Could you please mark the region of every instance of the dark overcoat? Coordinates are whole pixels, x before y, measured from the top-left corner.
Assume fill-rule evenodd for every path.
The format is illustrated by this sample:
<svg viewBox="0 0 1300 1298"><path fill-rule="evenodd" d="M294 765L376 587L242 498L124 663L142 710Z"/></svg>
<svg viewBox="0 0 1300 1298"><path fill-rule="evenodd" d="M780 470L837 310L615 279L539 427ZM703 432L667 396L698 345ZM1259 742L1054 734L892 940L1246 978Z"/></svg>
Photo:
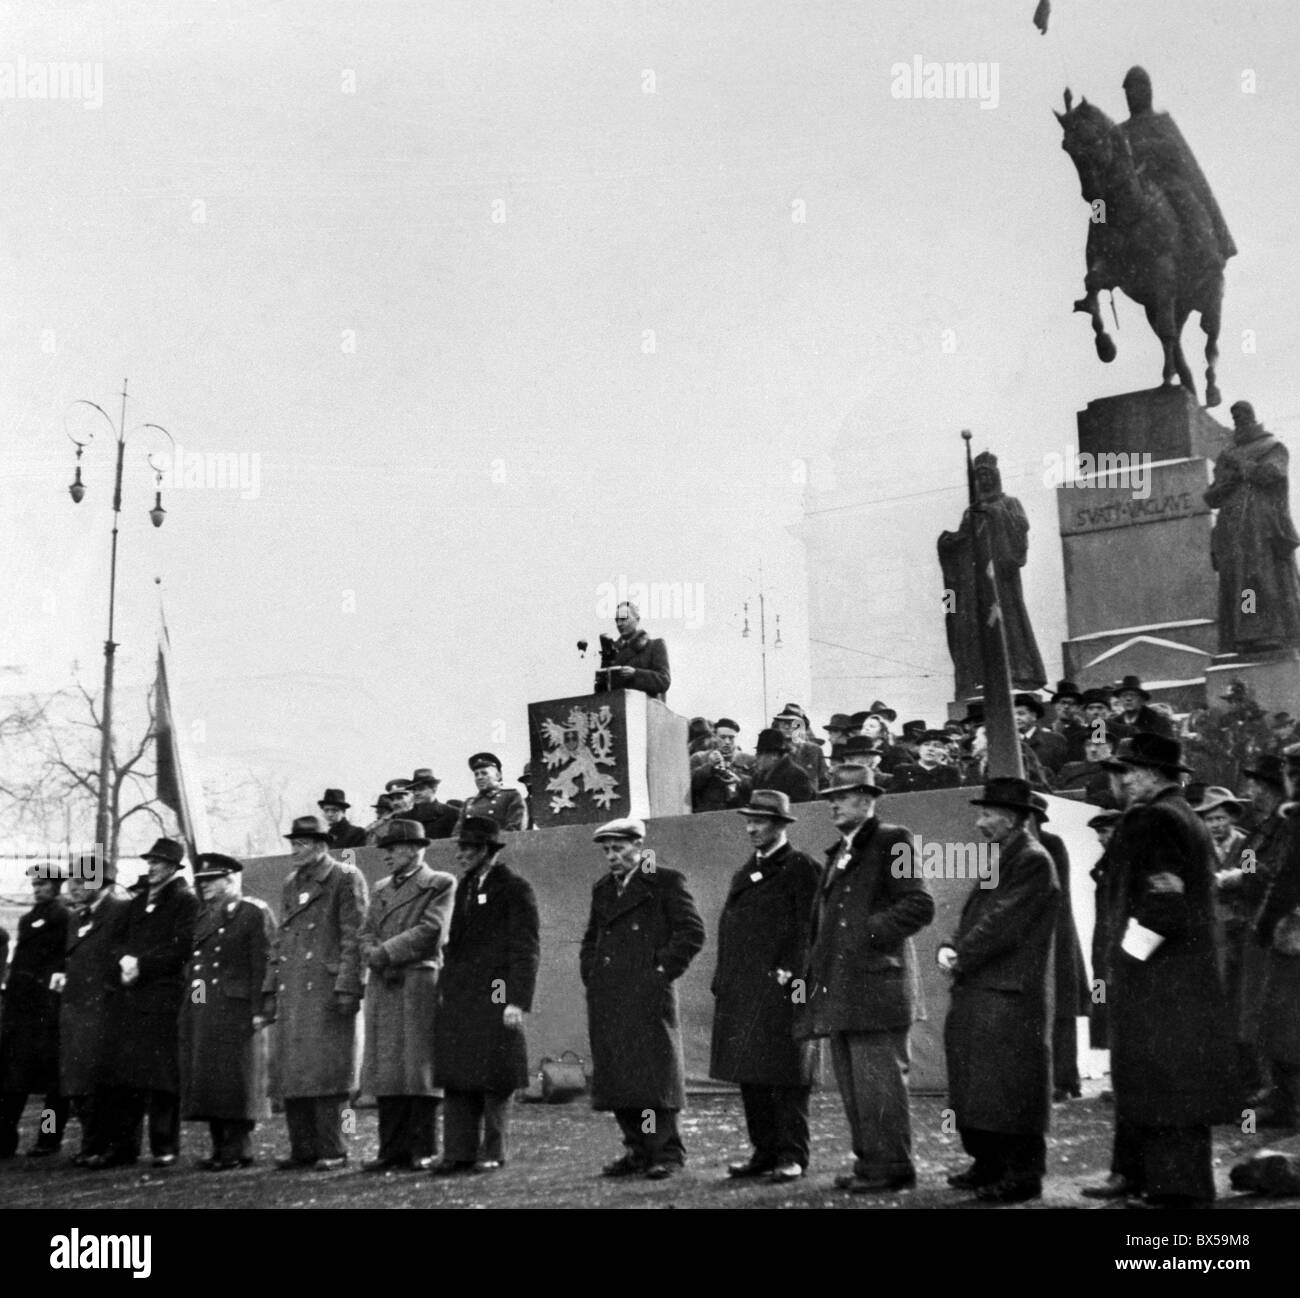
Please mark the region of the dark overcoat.
<svg viewBox="0 0 1300 1298"><path fill-rule="evenodd" d="M794 982L778 983L778 969L800 978L806 968L812 907L821 873L819 865L787 842L761 863L754 853L734 876L719 921L717 965L712 984L715 1003L711 1048L710 1076L720 1080L781 1086L807 1086L813 1081L813 1046L794 1040Z"/></svg>
<svg viewBox="0 0 1300 1298"><path fill-rule="evenodd" d="M1058 917L1059 881L1047 850L1021 830L1000 846L995 887L974 886L964 906L956 935L951 942L958 956L944 1036L949 1078L949 1098L958 1127L1007 1134L1041 1134L1048 1131L1052 1098L1053 947Z"/></svg>
<svg viewBox="0 0 1300 1298"><path fill-rule="evenodd" d="M1071 1019L1088 1015L1090 1007L1089 987L1086 969L1073 911L1070 881L1070 863L1068 850L1063 840L1056 834L1044 830L1039 832L1039 841L1052 858L1059 886L1058 899L1058 917L1054 948L1054 1017Z"/></svg>
<svg viewBox="0 0 1300 1298"><path fill-rule="evenodd" d="M330 826L327 832L327 842L331 849L346 849L366 846L367 834L364 828L355 825L344 818Z"/></svg>
<svg viewBox="0 0 1300 1298"><path fill-rule="evenodd" d="M178 1020L185 993L184 971L193 947L193 933L200 906L192 887L181 875L174 875L151 900L147 888L131 897L120 932L117 956L132 955L139 961L139 976L133 984L122 987L118 1002L120 1012L115 1046L114 1085L126 1088L180 1094Z"/></svg>
<svg viewBox="0 0 1300 1298"><path fill-rule="evenodd" d="M594 1109L681 1109L684 1105L684 1074L675 983L705 943L705 928L681 873L656 862L653 868L636 868L621 892L611 871L593 889L591 914L580 948L580 972L586 991L592 1066L592 1104Z"/></svg>
<svg viewBox="0 0 1300 1298"><path fill-rule="evenodd" d="M633 676L626 683L615 678L614 688L636 689L644 692L652 698L663 699L671 683L668 653L664 640L650 637L647 632L639 629L633 636L615 641L615 651L610 666L633 668ZM597 680L606 679L602 674Z"/></svg>
<svg viewBox="0 0 1300 1298"><path fill-rule="evenodd" d="M1287 955L1273 948L1273 940L1277 922L1300 907L1300 816L1293 805L1287 809L1282 850L1275 857L1275 870L1255 926L1255 940L1265 952L1266 970L1260 1017L1259 1047L1265 1059L1283 1064L1292 1069L1300 1068L1300 955Z"/></svg>
<svg viewBox="0 0 1300 1298"><path fill-rule="evenodd" d="M800 1038L821 1037L836 1033L898 1030L926 1016L912 936L933 921L934 901L917 867L911 831L872 818L857 829L848 858L842 861L839 843L830 849L812 913L805 1004L796 1008L796 1031Z"/></svg>
<svg viewBox="0 0 1300 1298"><path fill-rule="evenodd" d="M752 773L752 790L774 790L784 793L793 804L817 800L818 790L811 776L787 754L761 773L756 768Z"/></svg>
<svg viewBox="0 0 1300 1298"><path fill-rule="evenodd" d="M434 1080L434 1044L438 981L456 886L454 876L422 864L398 884L390 876L375 887L359 937L361 961L367 970L362 1090L376 1096L439 1096ZM372 955L381 949L388 958L382 968L369 968Z"/></svg>
<svg viewBox="0 0 1300 1298"><path fill-rule="evenodd" d="M336 993L361 998L363 987L358 938L368 899L366 881L358 869L329 857L291 872L282 890L281 923L277 937L278 976L277 1021L272 1033L272 1094L281 1099L350 1094L357 1087L359 1014L341 1014L335 1007Z"/></svg>
<svg viewBox="0 0 1300 1298"><path fill-rule="evenodd" d="M1237 1077L1232 1025L1219 975L1214 940L1213 880L1216 861L1210 834L1177 788L1167 787L1148 802L1132 804L1117 825L1108 850L1116 877L1114 922L1110 929L1109 984L1111 1063L1117 1118L1145 1126L1186 1127L1240 1119L1242 1097ZM1121 950L1124 937L1132 919L1164 939L1144 962ZM1171 873L1181 881L1182 892L1154 892L1149 884L1153 874Z"/></svg>
<svg viewBox="0 0 1300 1298"><path fill-rule="evenodd" d="M411 809L403 813L403 818L417 820L424 826L425 836L431 839L441 839L453 836L459 819L458 808L434 799L424 803L415 803Z"/></svg>
<svg viewBox="0 0 1300 1298"><path fill-rule="evenodd" d="M65 960L66 981L60 1002L60 1085L63 1095L87 1097L110 1085L121 985L118 950L121 940L120 929L130 905L128 898L107 889L90 910L69 914Z"/></svg>
<svg viewBox="0 0 1300 1298"><path fill-rule="evenodd" d="M180 1015L181 1114L184 1119L256 1120L268 1116L266 1034L252 1025L254 1016L274 1017L276 997L275 924L269 907L255 898L236 898L203 908L195 927L193 954L186 971L187 995Z"/></svg>
<svg viewBox="0 0 1300 1298"><path fill-rule="evenodd" d="M523 1027L507 1028L502 1020L506 1004L531 1012L540 957L539 915L532 885L500 860L483 873L461 880L444 955L435 1031L435 1077L439 1086L457 1090L508 1093L529 1083L526 1040Z"/></svg>
<svg viewBox="0 0 1300 1298"><path fill-rule="evenodd" d="M0 1024L0 1090L21 1093L57 1093L59 1084L59 996L50 986L53 975L64 970L68 908L61 895L38 903L19 918L15 946L3 997L3 1009Z"/></svg>

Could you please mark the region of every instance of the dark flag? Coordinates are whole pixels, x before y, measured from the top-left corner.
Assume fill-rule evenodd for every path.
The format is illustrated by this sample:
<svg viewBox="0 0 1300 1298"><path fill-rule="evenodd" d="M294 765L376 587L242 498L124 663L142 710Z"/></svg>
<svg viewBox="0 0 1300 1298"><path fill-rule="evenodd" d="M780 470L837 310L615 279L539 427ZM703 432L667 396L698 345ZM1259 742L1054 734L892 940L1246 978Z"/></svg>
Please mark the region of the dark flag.
<svg viewBox="0 0 1300 1298"><path fill-rule="evenodd" d="M164 623L159 639L155 700L156 788L158 799L173 811L188 847L191 860L211 846L204 801L193 762L183 759L184 743L178 727L173 696L169 637Z"/></svg>

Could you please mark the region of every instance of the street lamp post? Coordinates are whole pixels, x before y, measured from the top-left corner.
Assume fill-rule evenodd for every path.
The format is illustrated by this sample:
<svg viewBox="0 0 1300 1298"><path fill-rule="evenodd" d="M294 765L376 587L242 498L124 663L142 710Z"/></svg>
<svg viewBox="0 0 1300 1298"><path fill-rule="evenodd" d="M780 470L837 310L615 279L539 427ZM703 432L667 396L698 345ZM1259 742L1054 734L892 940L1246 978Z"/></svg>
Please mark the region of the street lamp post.
<svg viewBox="0 0 1300 1298"><path fill-rule="evenodd" d="M765 590L763 585L762 568L760 563L757 595L759 616L760 652L762 679L763 713L763 726L767 725L770 716L768 698L767 665L766 661L767 647L765 607ZM743 606L744 620L742 631L742 638L750 638L749 611L749 600L745 599ZM776 650L782 647L780 628L780 613L775 614L775 635L772 647Z"/></svg>
<svg viewBox="0 0 1300 1298"><path fill-rule="evenodd" d="M80 399L72 404L89 406L105 419L116 438L116 452L111 543L107 639L104 645L104 679L100 726L101 736L96 815L95 843L108 863L115 858L111 821L110 785L113 747L113 692L116 643L114 639L115 621L116 574L125 446L128 433L144 428L162 432L175 449L174 438L160 425L145 423L128 430L125 424L128 383L125 378L121 395L121 416L116 426L105 410L95 402ZM81 459L85 449L94 439L93 431L78 439L69 430L68 435L76 447L76 468L74 480L68 489L74 504L79 504L87 493L81 478ZM165 514L161 501L162 470L149 455L149 463L155 474L155 505L148 513L155 528L161 527Z"/></svg>

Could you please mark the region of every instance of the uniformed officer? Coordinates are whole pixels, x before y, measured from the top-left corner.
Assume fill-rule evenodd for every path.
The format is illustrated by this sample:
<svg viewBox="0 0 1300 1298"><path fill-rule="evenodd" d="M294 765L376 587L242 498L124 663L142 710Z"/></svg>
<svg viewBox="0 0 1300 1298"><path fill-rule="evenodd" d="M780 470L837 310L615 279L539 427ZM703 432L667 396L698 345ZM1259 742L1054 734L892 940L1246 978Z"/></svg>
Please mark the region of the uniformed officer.
<svg viewBox="0 0 1300 1298"><path fill-rule="evenodd" d="M221 853L205 853L198 856L194 876L205 906L195 925L193 954L185 972L188 990L180 1021L181 1110L183 1119L208 1121L212 1143L212 1155L199 1163L204 1170L221 1171L253 1164L251 1136L257 1120L266 1114L266 1053L262 1029L275 1019L275 925L269 909L261 900L241 897L242 863Z"/></svg>
<svg viewBox="0 0 1300 1298"><path fill-rule="evenodd" d="M462 807L456 826L456 835L458 838L468 818L490 819L506 832L525 829L526 811L522 794L517 790L502 787L502 767L500 759L490 751L473 754L468 763L478 791Z"/></svg>

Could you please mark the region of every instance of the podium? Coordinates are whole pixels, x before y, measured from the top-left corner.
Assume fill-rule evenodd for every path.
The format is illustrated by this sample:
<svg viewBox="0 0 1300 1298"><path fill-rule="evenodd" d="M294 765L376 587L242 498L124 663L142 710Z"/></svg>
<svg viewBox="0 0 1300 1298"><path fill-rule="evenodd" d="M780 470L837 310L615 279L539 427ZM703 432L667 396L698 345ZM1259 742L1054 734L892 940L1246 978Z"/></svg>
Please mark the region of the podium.
<svg viewBox="0 0 1300 1298"><path fill-rule="evenodd" d="M538 828L601 822L622 817L657 818L691 813L687 721L641 691L620 690L533 703L528 708L530 748L530 788L532 819Z"/></svg>

